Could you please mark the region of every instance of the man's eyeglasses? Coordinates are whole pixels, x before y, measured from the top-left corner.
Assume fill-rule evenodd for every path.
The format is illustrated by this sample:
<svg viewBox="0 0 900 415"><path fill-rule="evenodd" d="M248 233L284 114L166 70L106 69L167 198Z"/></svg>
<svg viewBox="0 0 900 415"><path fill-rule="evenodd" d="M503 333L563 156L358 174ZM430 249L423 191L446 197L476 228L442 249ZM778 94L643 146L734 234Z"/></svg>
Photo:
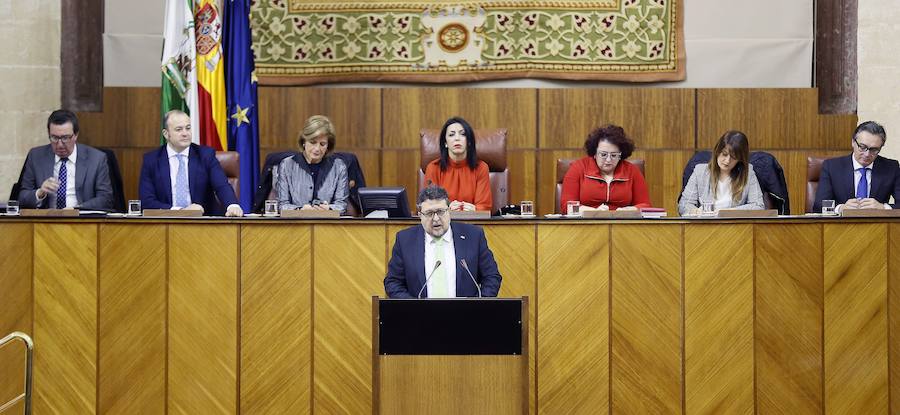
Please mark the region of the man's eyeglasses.
<svg viewBox="0 0 900 415"><path fill-rule="evenodd" d="M431 218L436 215L439 217L442 217L449 212L449 209L436 209L438 210L424 211L420 211L419 213L420 217L427 218Z"/></svg>
<svg viewBox="0 0 900 415"><path fill-rule="evenodd" d="M73 135L64 135L60 136L50 135L49 140L53 143L61 142L66 143L67 143L75 136Z"/></svg>
<svg viewBox="0 0 900 415"><path fill-rule="evenodd" d="M871 147L861 144L854 138L854 142L858 148L861 153L865 153L867 152L871 154L876 155L881 151L882 147Z"/></svg>
<svg viewBox="0 0 900 415"><path fill-rule="evenodd" d="M597 152L596 154L597 158L602 159L613 160L617 160L621 158L622 154L621 152Z"/></svg>

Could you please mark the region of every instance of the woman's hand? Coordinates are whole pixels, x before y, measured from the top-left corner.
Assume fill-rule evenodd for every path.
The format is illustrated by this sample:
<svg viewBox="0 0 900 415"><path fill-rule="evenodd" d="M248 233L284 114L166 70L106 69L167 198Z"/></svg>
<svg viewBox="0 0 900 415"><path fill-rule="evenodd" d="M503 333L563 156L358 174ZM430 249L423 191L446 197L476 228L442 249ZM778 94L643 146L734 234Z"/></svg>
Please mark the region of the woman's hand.
<svg viewBox="0 0 900 415"><path fill-rule="evenodd" d="M698 216L702 213L700 207L694 206L690 207L690 209L689 207L683 216Z"/></svg>
<svg viewBox="0 0 900 415"><path fill-rule="evenodd" d="M450 202L449 209L452 211L462 211L463 209L463 202L455 200L454 200Z"/></svg>
<svg viewBox="0 0 900 415"><path fill-rule="evenodd" d="M476 210L476 206L474 204L466 202L460 202L461 204L461 209L462 211L473 212Z"/></svg>

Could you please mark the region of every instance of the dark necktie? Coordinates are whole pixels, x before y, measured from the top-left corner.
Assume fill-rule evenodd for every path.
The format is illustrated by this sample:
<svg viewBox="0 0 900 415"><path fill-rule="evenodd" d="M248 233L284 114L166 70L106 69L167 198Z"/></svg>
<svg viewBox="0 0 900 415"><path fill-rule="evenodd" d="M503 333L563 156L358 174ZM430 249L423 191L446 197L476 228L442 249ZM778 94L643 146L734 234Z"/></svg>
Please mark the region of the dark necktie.
<svg viewBox="0 0 900 415"><path fill-rule="evenodd" d="M67 181L67 158L60 158L60 165L58 173L58 178L59 186L56 193L56 209L62 209L66 207Z"/></svg>
<svg viewBox="0 0 900 415"><path fill-rule="evenodd" d="M863 199L868 197L868 190L867 167L862 167L857 170L861 173L861 175L856 191L856 199Z"/></svg>

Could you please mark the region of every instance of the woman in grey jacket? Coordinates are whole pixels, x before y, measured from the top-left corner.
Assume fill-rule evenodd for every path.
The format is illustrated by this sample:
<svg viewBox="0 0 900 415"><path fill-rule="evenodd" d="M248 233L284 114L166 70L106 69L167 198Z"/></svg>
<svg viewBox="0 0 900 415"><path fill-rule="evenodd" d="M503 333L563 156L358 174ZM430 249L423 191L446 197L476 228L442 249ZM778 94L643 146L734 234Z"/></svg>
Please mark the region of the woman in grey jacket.
<svg viewBox="0 0 900 415"><path fill-rule="evenodd" d="M715 210L724 209L765 209L762 192L752 166L749 162L749 145L747 137L740 131L728 131L720 138L713 151L713 155L708 164L697 164L682 194L678 207L680 216L699 214L701 200L712 201Z"/></svg>
<svg viewBox="0 0 900 415"><path fill-rule="evenodd" d="M314 115L307 120L298 140L301 150L300 154L284 159L279 165L276 185L278 202L282 210L307 209L346 211L349 190L347 166L342 160L332 155L335 144L334 126L326 116Z"/></svg>

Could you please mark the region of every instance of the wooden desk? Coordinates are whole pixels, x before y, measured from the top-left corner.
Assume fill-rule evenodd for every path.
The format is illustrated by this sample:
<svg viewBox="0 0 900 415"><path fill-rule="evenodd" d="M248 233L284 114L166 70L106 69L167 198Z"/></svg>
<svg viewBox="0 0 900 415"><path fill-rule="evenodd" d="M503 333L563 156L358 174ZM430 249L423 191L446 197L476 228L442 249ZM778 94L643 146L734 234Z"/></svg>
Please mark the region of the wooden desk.
<svg viewBox="0 0 900 415"><path fill-rule="evenodd" d="M501 295L530 297L531 413L709 413L823 413L900 413L900 261L900 219L808 219L595 221L535 220L481 222L504 277ZM371 295L383 295L382 282L395 232L418 221L263 220L3 218L0 222L0 334L19 329L35 339L35 413L217 413L371 413ZM18 350L0 350L0 402L20 389Z"/></svg>

